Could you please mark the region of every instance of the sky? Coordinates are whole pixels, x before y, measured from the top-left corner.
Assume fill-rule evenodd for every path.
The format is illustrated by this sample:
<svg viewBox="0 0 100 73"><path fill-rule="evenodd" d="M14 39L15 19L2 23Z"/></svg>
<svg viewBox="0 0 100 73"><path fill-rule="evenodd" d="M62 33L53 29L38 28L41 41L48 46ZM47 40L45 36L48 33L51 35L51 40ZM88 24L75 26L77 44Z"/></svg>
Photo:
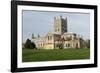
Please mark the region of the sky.
<svg viewBox="0 0 100 73"><path fill-rule="evenodd" d="M22 15L22 31L23 35L22 39L23 37L23 42L25 42L27 38L31 39L31 36L33 32L36 37L39 33L40 36L43 36L50 31L52 32L53 30L54 32L53 27L54 21L54 17L62 16L63 18L67 17L67 22L68 22L67 26L68 32L74 32L81 35L81 37L82 35L84 39L89 39L90 37L90 14L88 13L83 13L67 12L56 12L50 11L52 12L48 11L50 12L44 11L39 11L27 10L23 10Z"/></svg>

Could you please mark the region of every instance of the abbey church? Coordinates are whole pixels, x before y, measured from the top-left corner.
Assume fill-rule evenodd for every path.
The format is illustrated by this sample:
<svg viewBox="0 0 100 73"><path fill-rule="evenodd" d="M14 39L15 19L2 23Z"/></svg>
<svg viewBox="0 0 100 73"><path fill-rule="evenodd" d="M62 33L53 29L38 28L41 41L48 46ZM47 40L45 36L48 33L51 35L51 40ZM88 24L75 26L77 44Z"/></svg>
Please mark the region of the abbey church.
<svg viewBox="0 0 100 73"><path fill-rule="evenodd" d="M32 42L34 42L37 48L40 49L61 49L76 48L83 48L84 46L84 41L82 37L80 35L73 32L68 32L68 28L67 30L68 26L67 18L63 18L62 16L57 16L59 17L54 17L54 22L53 26L54 30L51 32L46 32L48 33L44 35L46 36L36 37L35 37L33 33L32 36Z"/></svg>

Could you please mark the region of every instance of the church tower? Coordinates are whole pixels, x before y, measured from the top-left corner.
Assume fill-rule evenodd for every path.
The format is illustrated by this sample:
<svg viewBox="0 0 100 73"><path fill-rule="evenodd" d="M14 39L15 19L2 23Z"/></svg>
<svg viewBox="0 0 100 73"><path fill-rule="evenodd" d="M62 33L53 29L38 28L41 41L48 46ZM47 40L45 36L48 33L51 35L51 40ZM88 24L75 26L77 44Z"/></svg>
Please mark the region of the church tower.
<svg viewBox="0 0 100 73"><path fill-rule="evenodd" d="M60 17L54 17L54 31L60 34L62 34L66 32L67 32L67 18L62 18L62 16L58 16Z"/></svg>

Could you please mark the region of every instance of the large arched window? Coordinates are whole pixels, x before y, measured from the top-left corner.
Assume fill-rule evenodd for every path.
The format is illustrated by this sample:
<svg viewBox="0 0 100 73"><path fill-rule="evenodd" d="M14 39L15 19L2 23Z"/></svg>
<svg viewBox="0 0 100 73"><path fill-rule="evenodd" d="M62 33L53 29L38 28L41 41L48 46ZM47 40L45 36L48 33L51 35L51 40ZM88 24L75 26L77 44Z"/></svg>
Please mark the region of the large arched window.
<svg viewBox="0 0 100 73"><path fill-rule="evenodd" d="M52 36L50 36L50 41L52 38Z"/></svg>
<svg viewBox="0 0 100 73"><path fill-rule="evenodd" d="M68 44L66 44L66 47L68 47Z"/></svg>
<svg viewBox="0 0 100 73"><path fill-rule="evenodd" d="M52 38L52 36L48 36L48 40L51 40Z"/></svg>
<svg viewBox="0 0 100 73"><path fill-rule="evenodd" d="M59 33L59 29L58 27L58 31Z"/></svg>
<svg viewBox="0 0 100 73"><path fill-rule="evenodd" d="M68 47L70 47L70 44L68 42Z"/></svg>
<svg viewBox="0 0 100 73"><path fill-rule="evenodd" d="M48 39L49 41L49 37L48 35Z"/></svg>
<svg viewBox="0 0 100 73"><path fill-rule="evenodd" d="M76 48L78 48L78 43L76 43Z"/></svg>

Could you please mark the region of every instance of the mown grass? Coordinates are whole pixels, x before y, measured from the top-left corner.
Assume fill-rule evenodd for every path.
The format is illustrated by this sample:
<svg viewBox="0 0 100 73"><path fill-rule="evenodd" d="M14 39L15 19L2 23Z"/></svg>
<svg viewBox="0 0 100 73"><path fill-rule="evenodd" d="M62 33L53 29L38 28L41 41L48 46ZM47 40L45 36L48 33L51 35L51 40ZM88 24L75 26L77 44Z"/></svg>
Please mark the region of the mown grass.
<svg viewBox="0 0 100 73"><path fill-rule="evenodd" d="M25 62L40 61L49 61L64 60L70 60L85 59L89 59L90 57L90 49L86 49L80 48L82 49L63 49L59 50L59 49L52 50L48 50L40 49L42 50L38 49L37 50L35 49L23 49L22 52L22 61Z"/></svg>

